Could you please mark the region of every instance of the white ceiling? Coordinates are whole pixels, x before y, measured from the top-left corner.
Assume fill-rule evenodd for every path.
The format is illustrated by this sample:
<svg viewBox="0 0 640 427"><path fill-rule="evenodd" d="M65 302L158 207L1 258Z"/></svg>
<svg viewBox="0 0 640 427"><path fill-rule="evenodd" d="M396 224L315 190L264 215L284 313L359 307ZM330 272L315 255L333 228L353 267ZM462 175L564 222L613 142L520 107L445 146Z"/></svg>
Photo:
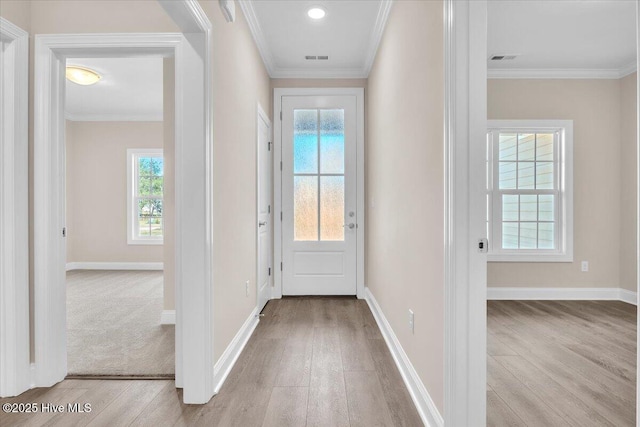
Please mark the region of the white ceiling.
<svg viewBox="0 0 640 427"><path fill-rule="evenodd" d="M489 75L496 77L586 77L619 78L635 70L637 36L636 31L636 5L634 0L569 1L565 0L544 1L538 0L500 0L488 2L488 54L521 54L513 61L489 61Z"/></svg>
<svg viewBox="0 0 640 427"><path fill-rule="evenodd" d="M489 61L489 77L585 77L618 78L635 70L636 44L635 2L631 0L574 1L566 0L501 0L488 2L488 54L520 54L514 61ZM368 77L391 5L391 0L239 0L271 77L321 78L326 77ZM84 66L98 71L104 78L94 86L82 86L66 81L66 117L72 120L101 120L105 121L162 120L162 58L89 58L68 60L68 64ZM327 10L327 15L321 22L314 22L306 16L307 9L318 4ZM329 61L306 61L305 55L329 55Z"/></svg>
<svg viewBox="0 0 640 427"><path fill-rule="evenodd" d="M98 72L103 78L97 83L90 86L82 86L66 80L66 100L65 111L67 119L81 121L161 121L163 116L163 58L146 57L144 58L76 58L67 60L67 65L77 65L92 69Z"/></svg>
<svg viewBox="0 0 640 427"><path fill-rule="evenodd" d="M374 59L391 4L391 0L323 0L319 1L307 0L238 0L246 17L270 76L275 78L284 77L316 78L329 77L367 77ZM323 20L315 21L307 16L307 10L313 6L319 6L325 9L327 13ZM306 55L329 55L329 60L305 60Z"/></svg>

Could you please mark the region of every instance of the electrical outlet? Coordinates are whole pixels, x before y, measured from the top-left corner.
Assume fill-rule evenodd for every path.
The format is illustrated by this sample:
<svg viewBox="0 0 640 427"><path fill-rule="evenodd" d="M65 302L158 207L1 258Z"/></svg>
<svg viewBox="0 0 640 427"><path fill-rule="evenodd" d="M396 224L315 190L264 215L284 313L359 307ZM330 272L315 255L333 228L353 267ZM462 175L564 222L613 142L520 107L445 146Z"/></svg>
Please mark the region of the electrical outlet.
<svg viewBox="0 0 640 427"><path fill-rule="evenodd" d="M414 312L410 309L409 308L408 314L409 326L411 333L414 333Z"/></svg>
<svg viewBox="0 0 640 427"><path fill-rule="evenodd" d="M249 285L250 281L248 279L245 284L245 290L246 296L249 296Z"/></svg>
<svg viewBox="0 0 640 427"><path fill-rule="evenodd" d="M581 264L581 271L584 272L588 272L589 270L589 262L587 261L582 261Z"/></svg>

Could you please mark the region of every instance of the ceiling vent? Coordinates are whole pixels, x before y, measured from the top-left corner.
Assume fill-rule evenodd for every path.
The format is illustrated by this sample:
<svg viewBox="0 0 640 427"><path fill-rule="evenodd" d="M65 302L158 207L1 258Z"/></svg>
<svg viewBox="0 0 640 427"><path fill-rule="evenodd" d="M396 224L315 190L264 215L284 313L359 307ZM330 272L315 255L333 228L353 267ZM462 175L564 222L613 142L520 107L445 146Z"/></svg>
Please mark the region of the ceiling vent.
<svg viewBox="0 0 640 427"><path fill-rule="evenodd" d="M316 59L321 60L327 60L330 58L327 56L318 56L318 58Z"/></svg>
<svg viewBox="0 0 640 427"><path fill-rule="evenodd" d="M489 60L496 61L513 60L519 55L517 54L499 54L495 55L492 55Z"/></svg>
<svg viewBox="0 0 640 427"><path fill-rule="evenodd" d="M305 59L308 60L327 60L330 58L327 56L305 56Z"/></svg>
<svg viewBox="0 0 640 427"><path fill-rule="evenodd" d="M308 60L314 60L318 59L317 56L305 56L305 59Z"/></svg>

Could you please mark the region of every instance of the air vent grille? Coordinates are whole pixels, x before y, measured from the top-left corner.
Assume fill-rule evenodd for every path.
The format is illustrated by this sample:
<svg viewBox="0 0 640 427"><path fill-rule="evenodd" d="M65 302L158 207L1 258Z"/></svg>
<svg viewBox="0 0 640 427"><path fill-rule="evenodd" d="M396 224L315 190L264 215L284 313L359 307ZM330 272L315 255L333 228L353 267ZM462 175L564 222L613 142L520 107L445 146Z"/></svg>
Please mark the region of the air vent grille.
<svg viewBox="0 0 640 427"><path fill-rule="evenodd" d="M317 56L305 56L305 59L308 60L316 60L317 58Z"/></svg>
<svg viewBox="0 0 640 427"><path fill-rule="evenodd" d="M328 60L329 58L328 56L324 55L318 55L320 56L312 55L308 55L304 57L307 60Z"/></svg>

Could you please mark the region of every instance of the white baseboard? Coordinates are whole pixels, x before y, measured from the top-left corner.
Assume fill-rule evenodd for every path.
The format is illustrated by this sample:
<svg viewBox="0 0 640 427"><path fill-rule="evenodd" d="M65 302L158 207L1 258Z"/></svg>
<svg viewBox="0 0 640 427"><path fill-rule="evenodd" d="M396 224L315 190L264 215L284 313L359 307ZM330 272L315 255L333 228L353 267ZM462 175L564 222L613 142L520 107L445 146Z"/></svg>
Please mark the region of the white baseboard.
<svg viewBox="0 0 640 427"><path fill-rule="evenodd" d="M175 325L176 323L176 311L174 310L164 310L161 314L160 324L163 325Z"/></svg>
<svg viewBox="0 0 640 427"><path fill-rule="evenodd" d="M620 288L555 288L533 287L489 287L487 290L487 299L490 300L610 300L621 301L637 305L637 293L632 291Z"/></svg>
<svg viewBox="0 0 640 427"><path fill-rule="evenodd" d="M231 370L259 322L259 318L257 308L255 308L246 320L238 332L214 366L214 394L218 393Z"/></svg>
<svg viewBox="0 0 640 427"><path fill-rule="evenodd" d="M70 262L66 264L66 271L75 270L163 270L163 262Z"/></svg>
<svg viewBox="0 0 640 427"><path fill-rule="evenodd" d="M620 291L620 296L619 300L633 305L638 305L638 296L637 292L635 292L621 288Z"/></svg>
<svg viewBox="0 0 640 427"><path fill-rule="evenodd" d="M444 421L431 397L401 345L371 291L366 286L365 291L365 298L379 327L389 349L405 383L422 420L426 427L444 427Z"/></svg>
<svg viewBox="0 0 640 427"><path fill-rule="evenodd" d="M30 363L30 388L32 389L36 387L37 387L37 380L36 382L37 376L37 368L35 363Z"/></svg>

